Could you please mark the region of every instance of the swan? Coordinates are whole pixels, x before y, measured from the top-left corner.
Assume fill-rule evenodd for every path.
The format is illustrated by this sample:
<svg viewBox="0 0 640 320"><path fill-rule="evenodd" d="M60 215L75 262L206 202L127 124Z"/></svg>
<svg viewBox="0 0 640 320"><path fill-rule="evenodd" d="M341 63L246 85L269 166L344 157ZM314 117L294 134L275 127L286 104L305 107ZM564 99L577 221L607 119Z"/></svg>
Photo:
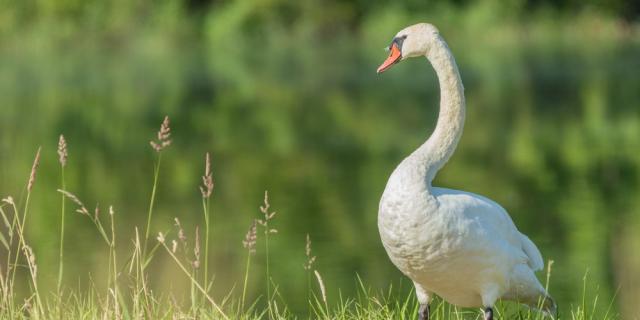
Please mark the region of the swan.
<svg viewBox="0 0 640 320"><path fill-rule="evenodd" d="M425 56L432 65L438 77L440 89L440 110L436 126L429 139L402 161L391 174L379 204L378 227L383 245L392 263L405 275L413 281L419 305L418 319L425 320L429 319L429 303L434 294L455 305L463 307L482 307L485 320L493 320L493 307L498 299L511 300L540 308L547 313L554 315L557 306L533 273L544 266L542 256L533 242L518 230L507 212L497 203L485 197L468 192L435 187L430 184L438 171L452 155L461 136L465 117L465 103L464 90L454 57L436 27L426 23L420 23L406 28L397 33L389 47L390 55L376 71L382 73L398 62L414 57Z"/></svg>

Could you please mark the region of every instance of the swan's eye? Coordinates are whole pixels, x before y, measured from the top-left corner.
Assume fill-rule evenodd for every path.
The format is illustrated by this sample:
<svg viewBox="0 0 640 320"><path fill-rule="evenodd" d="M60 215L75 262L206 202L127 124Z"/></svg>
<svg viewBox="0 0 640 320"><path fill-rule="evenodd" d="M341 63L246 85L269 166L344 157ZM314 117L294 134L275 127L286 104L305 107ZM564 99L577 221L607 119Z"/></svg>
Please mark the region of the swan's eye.
<svg viewBox="0 0 640 320"><path fill-rule="evenodd" d="M402 48L402 44L403 42L407 37L407 35L401 35L403 36L396 37L393 39L390 45L384 48L385 51L389 52L394 44L397 45L398 48Z"/></svg>
<svg viewBox="0 0 640 320"><path fill-rule="evenodd" d="M408 37L406 35L402 35L404 36L395 37L392 42L390 46L388 47L390 48L395 44L401 51L404 40Z"/></svg>

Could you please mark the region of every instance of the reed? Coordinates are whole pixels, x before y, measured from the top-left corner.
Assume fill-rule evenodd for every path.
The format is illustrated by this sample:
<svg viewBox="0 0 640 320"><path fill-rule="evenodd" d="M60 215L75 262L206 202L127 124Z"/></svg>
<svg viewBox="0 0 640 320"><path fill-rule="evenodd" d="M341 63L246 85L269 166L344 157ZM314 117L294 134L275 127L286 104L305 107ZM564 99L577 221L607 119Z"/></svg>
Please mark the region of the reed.
<svg viewBox="0 0 640 320"><path fill-rule="evenodd" d="M270 205L269 200L268 191L265 191L264 196L263 203L264 204L260 206L260 210L263 215L263 219L257 219L256 222L263 227L264 231L265 241L265 256L266 262L265 266L266 270L266 291L269 315L269 318L273 318L272 302L271 279L270 275L269 250L269 238L270 234L276 234L278 231L270 226L270 221L274 219L276 212L274 211L270 211Z"/></svg>
<svg viewBox="0 0 640 320"><path fill-rule="evenodd" d="M310 304L309 315L311 315L312 293L313 291L311 287L311 274L314 275L317 282L320 293L321 300L322 304L322 310L325 316L329 314L329 310L326 291L325 285L321 275L318 270L314 268L314 264L316 261L316 256L312 255L311 240L309 234L307 234L306 237L305 253L307 260L303 265L303 269L307 271L307 282L308 300Z"/></svg>
<svg viewBox="0 0 640 320"><path fill-rule="evenodd" d="M247 257L246 259L244 276L243 287L240 305L240 311L245 310L245 301L250 270L251 260L251 256L255 254L256 250L255 250L257 239L257 224L256 220L254 220L248 230L243 241L243 246L247 251Z"/></svg>
<svg viewBox="0 0 640 320"><path fill-rule="evenodd" d="M205 156L205 172L202 178L202 186L200 186L200 190L202 195L202 202L203 212L205 224L205 235L204 239L205 244L204 251L204 286L207 290L209 289L208 274L209 251L210 231L210 200L214 186L211 169L211 165L210 156L208 151Z"/></svg>
<svg viewBox="0 0 640 320"><path fill-rule="evenodd" d="M159 175L162 156L162 151L172 144L171 135L170 120L166 115L157 133L157 140L150 140L150 145L156 152L157 156L154 168L154 175L151 195L150 197L147 216L147 221L142 256L145 261L147 258L147 242L150 234L151 222L154 207ZM146 267L146 262L142 264Z"/></svg>
<svg viewBox="0 0 640 320"><path fill-rule="evenodd" d="M311 317L311 311L312 307L311 303L312 299L311 278L311 271L313 267L316 257L311 254L311 242L309 234L307 234L306 237L305 253L307 261L303 264L303 268L306 272L307 280L307 299L309 302L308 309L308 313Z"/></svg>
<svg viewBox="0 0 640 320"><path fill-rule="evenodd" d="M112 281L113 286L112 290L113 304L113 314L116 319L121 319L119 301L118 291L119 293L118 280L118 268L117 259L116 242L115 219L114 221L115 212L113 206L109 206L109 214L111 230L111 239L109 247L110 249L109 263L112 270L113 282Z"/></svg>
<svg viewBox="0 0 640 320"><path fill-rule="evenodd" d="M58 270L57 289L57 293L59 297L61 294L61 290L64 266L64 243L65 221L65 196L61 194L61 209L60 220L59 253L59 265ZM61 191L66 189L65 176L65 169L67 162L68 155L67 144L65 139L62 133L59 137L58 148L59 161L61 173L61 178L60 187Z"/></svg>

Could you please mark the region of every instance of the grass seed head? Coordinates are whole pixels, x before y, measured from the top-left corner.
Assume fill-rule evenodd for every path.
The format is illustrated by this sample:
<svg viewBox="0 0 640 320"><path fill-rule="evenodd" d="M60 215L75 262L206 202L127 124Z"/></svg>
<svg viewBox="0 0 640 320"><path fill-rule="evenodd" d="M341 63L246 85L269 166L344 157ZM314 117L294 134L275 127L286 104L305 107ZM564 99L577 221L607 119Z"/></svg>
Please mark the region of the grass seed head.
<svg viewBox="0 0 640 320"><path fill-rule="evenodd" d="M14 200L12 196L7 196L7 197L2 199L2 203L3 202L9 205L15 205L15 204Z"/></svg>
<svg viewBox="0 0 640 320"><path fill-rule="evenodd" d="M59 137L58 147L58 151L57 152L59 156L59 161L62 167L65 167L67 162L68 154L66 141L62 133Z"/></svg>
<svg viewBox="0 0 640 320"><path fill-rule="evenodd" d="M176 253L178 244L176 240L172 240L172 252L175 254Z"/></svg>
<svg viewBox="0 0 640 320"><path fill-rule="evenodd" d="M255 249L256 244L257 240L257 227L256 220L254 220L251 225L247 232L243 241L243 247L247 249L248 250L250 254L254 254L256 250Z"/></svg>
<svg viewBox="0 0 640 320"><path fill-rule="evenodd" d="M203 198L208 198L211 196L213 189L214 185L211 171L211 167L210 154L207 152L205 156L205 173L202 177L203 184L200 188Z"/></svg>
<svg viewBox="0 0 640 320"><path fill-rule="evenodd" d="M28 261L30 267L33 273L33 277L37 277L37 268L35 255L31 247L25 244L23 247L23 250L24 254Z"/></svg>
<svg viewBox="0 0 640 320"><path fill-rule="evenodd" d="M271 220L275 217L276 213L275 211L271 212L270 211L270 205L268 195L268 191L265 191L264 196L264 201L263 205L260 206L260 210L263 214L264 218L262 219L257 219L256 222L262 226L265 227L265 234L272 233L278 233L277 229L271 228L269 226L269 221Z"/></svg>
<svg viewBox="0 0 640 320"><path fill-rule="evenodd" d="M306 237L306 243L305 252L307 259L306 263L303 266L305 270L311 270L316 259L316 256L312 256L311 253L311 242L309 234L307 234Z"/></svg>
<svg viewBox="0 0 640 320"><path fill-rule="evenodd" d="M150 140L150 144L155 151L159 152L170 145L172 141L171 140L171 133L169 117L166 115L163 121L157 134L157 141Z"/></svg>
<svg viewBox="0 0 640 320"><path fill-rule="evenodd" d="M28 192L31 192L32 189L36 179L36 175L38 167L39 168L41 147L39 147L36 154L32 167L28 183L28 187L27 188Z"/></svg>
<svg viewBox="0 0 640 320"><path fill-rule="evenodd" d="M184 244L182 245L186 245L187 238L185 235L184 229L183 229L179 220L176 216L174 219L176 228L178 229L178 236L179 240Z"/></svg>
<svg viewBox="0 0 640 320"><path fill-rule="evenodd" d="M77 208L76 211L77 212L84 215L90 216L90 215L84 204L80 201L78 197L71 193L67 191L60 189L56 190L61 193L66 197L76 204L78 206L78 210Z"/></svg>
<svg viewBox="0 0 640 320"><path fill-rule="evenodd" d="M320 274L317 270L314 270L314 273L316 277L318 284L320 288L322 299L326 306L327 302L327 298L325 286L322 278Z"/></svg>
<svg viewBox="0 0 640 320"><path fill-rule="evenodd" d="M200 243L199 245L200 239L199 232L199 228L200 227L196 226L195 235L194 253L194 257L193 266L195 269L199 269L200 265Z"/></svg>

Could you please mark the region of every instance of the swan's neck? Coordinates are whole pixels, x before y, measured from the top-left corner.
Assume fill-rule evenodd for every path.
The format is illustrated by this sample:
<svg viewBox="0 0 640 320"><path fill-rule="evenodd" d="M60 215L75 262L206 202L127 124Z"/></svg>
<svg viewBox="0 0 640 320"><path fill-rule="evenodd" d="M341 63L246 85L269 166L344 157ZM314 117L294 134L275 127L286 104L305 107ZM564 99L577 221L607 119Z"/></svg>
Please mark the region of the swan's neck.
<svg viewBox="0 0 640 320"><path fill-rule="evenodd" d="M424 176L425 181L429 187L433 179L440 168L444 165L454 152L457 144L462 134L465 116L465 107L464 90L455 60L446 43L439 35L438 35L426 57L431 62L439 80L440 92L440 109L436 127L429 139L410 156L415 160L415 164Z"/></svg>

